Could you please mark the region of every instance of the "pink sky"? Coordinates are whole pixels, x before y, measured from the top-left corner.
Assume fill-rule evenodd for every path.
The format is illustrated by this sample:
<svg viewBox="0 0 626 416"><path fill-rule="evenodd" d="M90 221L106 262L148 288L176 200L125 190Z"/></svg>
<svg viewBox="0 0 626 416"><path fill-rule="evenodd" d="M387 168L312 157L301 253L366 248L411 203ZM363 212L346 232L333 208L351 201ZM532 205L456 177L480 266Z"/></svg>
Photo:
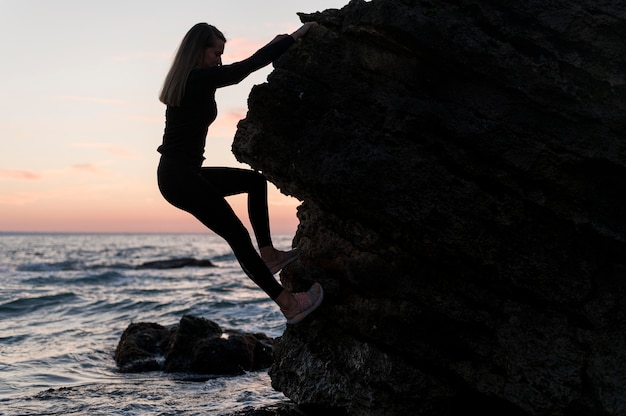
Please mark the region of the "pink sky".
<svg viewBox="0 0 626 416"><path fill-rule="evenodd" d="M0 5L0 37L13 40L0 44L3 63L0 69L3 84L0 89L0 130L3 150L0 154L0 231L55 232L198 232L206 230L193 217L169 205L157 191L155 172L164 121L164 106L156 100L162 81L177 46L188 28L200 21L207 21L219 27L228 37L223 63L233 62L246 57L278 34L291 32L300 25L296 13L344 7L348 0L268 0L264 2L233 0L216 9L207 10L206 1L188 0L183 9L177 2L153 1L122 2L118 0L97 3L74 0L62 0L58 2L11 2ZM237 85L218 91L219 116L208 133L205 165L248 167L237 162L230 149L237 122L245 116L247 95L254 84L263 83L270 70L269 66ZM297 227L296 209L300 201L282 195L270 183L269 207L273 233L294 233ZM243 222L248 225L244 196L229 198Z"/></svg>

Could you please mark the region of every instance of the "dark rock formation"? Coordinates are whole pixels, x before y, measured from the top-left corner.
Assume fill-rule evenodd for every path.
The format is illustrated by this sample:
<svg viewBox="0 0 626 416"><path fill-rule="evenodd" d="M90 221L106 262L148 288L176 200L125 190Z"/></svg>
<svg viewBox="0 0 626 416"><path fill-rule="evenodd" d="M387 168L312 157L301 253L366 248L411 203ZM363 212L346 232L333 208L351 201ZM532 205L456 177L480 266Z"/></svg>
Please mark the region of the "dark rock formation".
<svg viewBox="0 0 626 416"><path fill-rule="evenodd" d="M209 260L199 260L192 258L177 258L179 259L159 260L155 261L145 262L136 267L139 269L167 269L187 267L217 267Z"/></svg>
<svg viewBox="0 0 626 416"><path fill-rule="evenodd" d="M163 368L162 362L164 358L171 333L168 329L160 325L153 323L131 323L127 328L122 335L115 352L115 360L121 372L126 373L130 373L148 371L157 371Z"/></svg>
<svg viewBox="0 0 626 416"><path fill-rule="evenodd" d="M342 9L301 16L303 21L315 20L322 24L277 61L267 83L252 89L248 116L239 124L233 150L238 159L261 171L284 192L301 200L296 244L303 249L301 261L281 274L287 287L300 290L319 280L325 287L327 298L320 310L300 324L290 327L275 345L275 360L270 372L274 386L297 403L345 409L350 415L436 415L478 413L517 415L626 414L626 254L626 83L626 3L620 1L570 0L511 2L480 1L354 0Z"/></svg>
<svg viewBox="0 0 626 416"><path fill-rule="evenodd" d="M258 408L249 407L239 411L230 414L230 416L307 416L307 414L305 413L294 404L287 402L274 405ZM327 414L327 416L337 416L333 414Z"/></svg>
<svg viewBox="0 0 626 416"><path fill-rule="evenodd" d="M184 372L217 375L227 375L241 374L246 371L268 368L272 362L272 339L262 334L241 333L236 331L223 331L215 322L202 318L185 315L177 326L169 329L154 323L132 323L123 333L115 353L115 360L121 372L163 371L170 372Z"/></svg>

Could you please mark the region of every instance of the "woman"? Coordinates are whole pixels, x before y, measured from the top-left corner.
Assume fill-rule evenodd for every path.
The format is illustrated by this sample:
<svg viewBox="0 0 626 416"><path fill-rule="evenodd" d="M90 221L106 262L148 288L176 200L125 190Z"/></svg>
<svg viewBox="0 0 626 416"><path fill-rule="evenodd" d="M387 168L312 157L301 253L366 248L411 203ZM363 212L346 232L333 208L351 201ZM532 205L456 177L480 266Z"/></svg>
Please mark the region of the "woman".
<svg viewBox="0 0 626 416"><path fill-rule="evenodd" d="M299 256L297 249L286 252L275 250L271 241L267 203L267 186L265 178L255 171L232 168L202 167L204 149L208 128L217 116L215 89L238 83L251 73L269 64L287 50L296 40L305 35L317 23L309 22L290 35L279 35L271 42L243 61L223 66L221 60L226 40L223 34L213 26L203 23L194 25L183 39L165 80L160 99L166 106L166 125L162 144L158 149L161 155L158 171L158 186L165 199L173 205L192 214L206 226L227 241L246 274L275 301L290 324L299 322L319 306L323 298L323 289L317 282L307 292L291 293L283 288L272 275ZM259 248L260 256L255 249L248 232L225 199L226 196L248 192L248 213Z"/></svg>

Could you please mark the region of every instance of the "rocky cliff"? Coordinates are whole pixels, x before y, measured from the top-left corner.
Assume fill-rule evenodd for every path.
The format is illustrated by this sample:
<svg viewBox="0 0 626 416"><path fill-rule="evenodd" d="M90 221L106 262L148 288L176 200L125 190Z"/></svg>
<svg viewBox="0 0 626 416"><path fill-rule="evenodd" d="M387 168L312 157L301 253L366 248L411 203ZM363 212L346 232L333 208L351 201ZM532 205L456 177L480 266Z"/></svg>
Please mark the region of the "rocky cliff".
<svg viewBox="0 0 626 416"><path fill-rule="evenodd" d="M326 287L327 298L320 310L300 324L288 328L274 346L273 385L305 408L331 408L350 415L438 415L494 412L510 415L620 415L626 413L626 197L626 3L616 0L567 0L512 2L479 1L353 0L342 9L300 16L303 21L317 20L320 24L278 61L267 83L252 89L247 117L240 122L233 149L238 159L261 171L285 193L302 200L295 243L303 249L301 261L282 272L282 280L289 288L302 289L319 280Z"/></svg>

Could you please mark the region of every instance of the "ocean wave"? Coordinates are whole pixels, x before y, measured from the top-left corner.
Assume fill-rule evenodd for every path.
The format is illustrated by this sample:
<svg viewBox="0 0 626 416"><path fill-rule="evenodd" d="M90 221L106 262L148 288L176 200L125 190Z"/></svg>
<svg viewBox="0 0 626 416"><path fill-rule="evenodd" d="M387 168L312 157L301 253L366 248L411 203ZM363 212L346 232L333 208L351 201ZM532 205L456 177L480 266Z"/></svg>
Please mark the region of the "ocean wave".
<svg viewBox="0 0 626 416"><path fill-rule="evenodd" d="M130 322L156 322L166 326L176 324L184 314L194 314L214 320L224 327L250 332L262 332L276 338L284 331L284 318L272 301L245 276L226 242L217 236L177 235L100 235L43 235L5 236L0 239L0 354L0 372L5 383L0 383L0 415L51 414L103 414L134 415L144 408L155 414L224 415L247 405L273 401L282 396L273 390L267 373L249 375L220 381L191 383L158 372L136 376L120 375L112 358L123 330ZM138 269L144 262L185 258L209 259L220 267L206 268L188 267L168 270Z"/></svg>
<svg viewBox="0 0 626 416"><path fill-rule="evenodd" d="M44 276L37 276L24 279L22 283L36 286L62 286L71 283L72 285L85 286L105 284L109 284L125 278L125 275L116 271L107 271L107 272L95 274L89 274L82 276L66 276L53 274Z"/></svg>
<svg viewBox="0 0 626 416"><path fill-rule="evenodd" d="M62 271L69 271L82 270L86 267L82 261L70 260L64 260L66 261L54 262L34 263L30 263L17 266L16 271L34 272L39 272Z"/></svg>
<svg viewBox="0 0 626 416"><path fill-rule="evenodd" d="M79 278L73 279L73 283L79 285L92 285L109 284L125 278L125 275L116 271L109 271L107 272L87 275Z"/></svg>
<svg viewBox="0 0 626 416"><path fill-rule="evenodd" d="M106 269L131 270L134 269L167 269L187 267L217 267L210 259L200 260L190 257L183 257L179 258L174 258L143 261L137 264L117 262L119 263L105 263L107 262L88 264L81 260L67 260L56 262L42 262L23 264L16 267L16 271L25 272L55 272L80 271ZM219 256L220 261L229 260L233 260L229 256Z"/></svg>
<svg viewBox="0 0 626 416"><path fill-rule="evenodd" d="M43 309L60 305L65 305L73 301L77 298L77 295L71 292L66 292L53 295L46 295L37 297L23 298L17 299L1 304L0 305L0 313L6 317L15 316L37 311Z"/></svg>
<svg viewBox="0 0 626 416"><path fill-rule="evenodd" d="M30 335L24 334L16 334L18 335L14 335L4 336L0 337L0 344L6 345L17 344L18 344L26 340L29 336ZM2 367L0 367L0 370L2 370Z"/></svg>
<svg viewBox="0 0 626 416"><path fill-rule="evenodd" d="M236 261L237 260L234 254L235 253L230 252L228 253L216 256L214 259L215 261L222 262Z"/></svg>

